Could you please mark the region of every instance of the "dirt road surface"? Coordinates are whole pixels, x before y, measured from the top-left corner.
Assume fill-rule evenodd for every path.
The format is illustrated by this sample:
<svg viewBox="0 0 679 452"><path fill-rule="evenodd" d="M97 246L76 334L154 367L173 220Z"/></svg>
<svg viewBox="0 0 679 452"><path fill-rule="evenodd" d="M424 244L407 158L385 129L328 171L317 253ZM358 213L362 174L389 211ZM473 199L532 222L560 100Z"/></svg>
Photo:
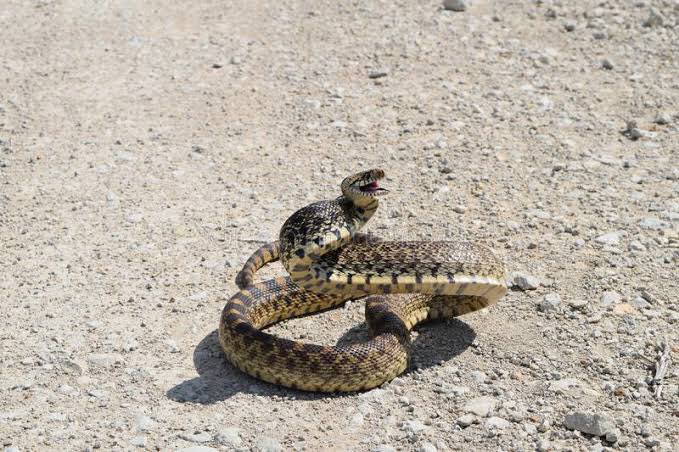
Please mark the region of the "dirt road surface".
<svg viewBox="0 0 679 452"><path fill-rule="evenodd" d="M445 11L440 1L162 1L4 0L0 6L0 299L0 446L7 452L53 450L441 451L454 450L673 450L679 436L679 264L679 5L676 0L620 1L467 1L464 12ZM332 396L287 390L249 378L225 362L215 335L222 306L236 289L233 279L247 256L262 243L275 239L282 223L295 210L313 201L335 197L342 177L373 166L385 169L390 193L371 222L370 231L388 239L468 239L491 245L507 264L513 289L497 306L449 322L420 327L414 336L414 361L408 373L369 393ZM361 300L337 310L276 326L273 331L285 337L326 344L365 337ZM263 271L262 277L284 274L277 264Z"/></svg>

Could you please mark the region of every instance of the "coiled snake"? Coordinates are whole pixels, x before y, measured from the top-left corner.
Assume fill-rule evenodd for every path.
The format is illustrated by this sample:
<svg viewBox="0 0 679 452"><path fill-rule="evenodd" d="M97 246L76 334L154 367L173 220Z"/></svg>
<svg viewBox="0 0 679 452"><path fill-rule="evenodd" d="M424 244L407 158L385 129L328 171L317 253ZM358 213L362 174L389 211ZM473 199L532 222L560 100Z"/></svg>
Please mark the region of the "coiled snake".
<svg viewBox="0 0 679 452"><path fill-rule="evenodd" d="M375 213L381 196L387 192L377 184L385 175L382 170L371 170L343 179L341 186L342 196L308 205L295 213L283 224L278 241L262 247L251 256L237 277L239 291L230 298L223 310L219 330L220 342L228 360L242 371L265 381L297 389L328 392L367 390L392 379L407 369L410 355L409 332L416 324L426 320L449 318L477 310L494 303L506 293L505 266L488 248L471 242L427 241L398 242L382 241L371 242L358 232ZM363 343L333 346L320 346L278 338L260 330L282 320L326 309L367 295L365 313L371 339ZM258 283L253 282L254 273L264 265L277 259L281 260L289 275Z"/></svg>

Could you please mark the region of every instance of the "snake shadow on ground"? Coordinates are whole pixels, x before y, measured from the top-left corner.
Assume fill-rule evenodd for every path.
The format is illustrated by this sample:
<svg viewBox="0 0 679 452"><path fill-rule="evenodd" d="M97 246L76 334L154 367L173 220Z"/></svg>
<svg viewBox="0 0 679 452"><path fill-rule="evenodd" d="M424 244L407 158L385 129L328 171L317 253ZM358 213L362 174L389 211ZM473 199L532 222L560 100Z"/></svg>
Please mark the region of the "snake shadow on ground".
<svg viewBox="0 0 679 452"><path fill-rule="evenodd" d="M226 360L220 346L217 329L204 338L195 348L193 356L194 365L199 376L185 381L167 391L167 396L174 401L206 404L210 404L225 400L238 393L242 392L266 396L275 396L305 400L312 400L326 398L344 397L351 394L344 393L332 394L294 390L260 381L238 370ZM417 370L437 366L450 360L464 352L474 341L476 334L469 325L458 319L453 319L443 322L429 323L417 328L418 335L413 341L413 352L411 364L405 375ZM337 341L338 345L368 340L367 326L363 323L350 329Z"/></svg>

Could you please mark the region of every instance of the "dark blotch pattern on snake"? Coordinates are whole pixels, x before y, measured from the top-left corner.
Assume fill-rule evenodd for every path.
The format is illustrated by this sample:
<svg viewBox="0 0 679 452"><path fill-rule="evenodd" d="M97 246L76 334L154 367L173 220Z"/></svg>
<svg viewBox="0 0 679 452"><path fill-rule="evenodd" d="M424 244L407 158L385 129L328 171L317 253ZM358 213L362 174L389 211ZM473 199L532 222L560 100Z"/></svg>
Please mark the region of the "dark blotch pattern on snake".
<svg viewBox="0 0 679 452"><path fill-rule="evenodd" d="M262 380L296 389L331 392L364 390L378 386L402 373L408 366L410 355L409 332L418 323L429 320L450 318L481 309L494 303L506 293L505 266L488 248L471 242L435 241L396 242L373 240L359 232L376 211L381 196L387 192L377 184L385 176L381 170L371 170L347 178L341 183L342 197L313 203L294 213L281 228L279 240L260 248L248 260L236 280L240 290L228 302L223 311L219 329L221 345L229 361L243 371ZM263 329L280 321L338 306L348 300L366 297L366 318L371 338L363 343L333 346L322 346L282 339L266 333ZM280 258L290 276L254 283L254 275L259 268Z"/></svg>

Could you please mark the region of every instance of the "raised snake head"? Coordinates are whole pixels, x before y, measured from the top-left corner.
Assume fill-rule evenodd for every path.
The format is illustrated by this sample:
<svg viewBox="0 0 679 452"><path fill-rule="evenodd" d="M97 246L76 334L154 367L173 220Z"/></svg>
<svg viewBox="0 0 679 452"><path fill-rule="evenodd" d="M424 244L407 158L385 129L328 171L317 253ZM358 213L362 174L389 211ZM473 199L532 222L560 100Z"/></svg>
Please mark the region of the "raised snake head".
<svg viewBox="0 0 679 452"><path fill-rule="evenodd" d="M341 188L342 194L356 205L363 205L371 203L373 199L389 192L387 190L379 186L378 182L385 177L384 171L380 169L372 169L348 177L343 180L341 184Z"/></svg>

